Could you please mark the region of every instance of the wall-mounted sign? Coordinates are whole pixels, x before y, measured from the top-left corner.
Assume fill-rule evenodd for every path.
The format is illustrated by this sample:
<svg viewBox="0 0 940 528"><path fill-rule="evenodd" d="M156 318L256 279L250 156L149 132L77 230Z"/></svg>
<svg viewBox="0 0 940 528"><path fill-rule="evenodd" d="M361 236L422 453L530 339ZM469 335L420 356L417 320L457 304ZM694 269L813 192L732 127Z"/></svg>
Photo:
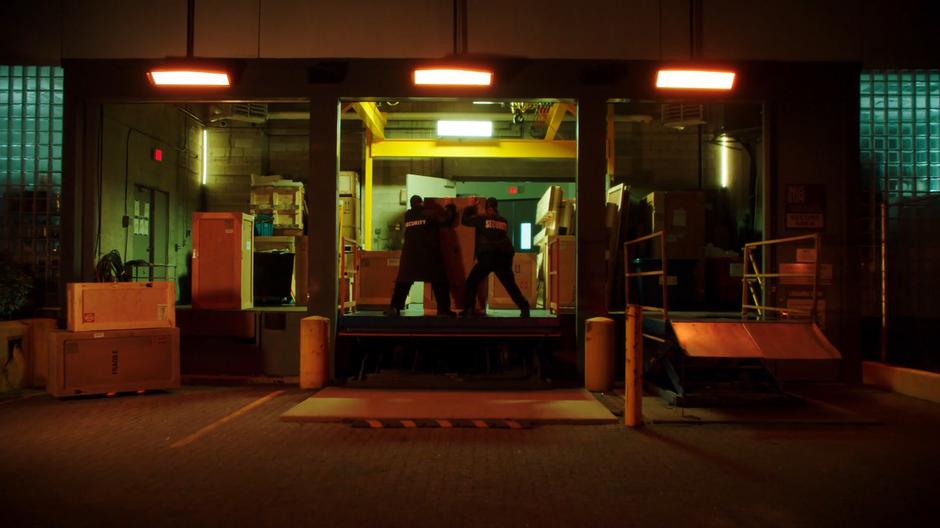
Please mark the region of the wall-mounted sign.
<svg viewBox="0 0 940 528"><path fill-rule="evenodd" d="M824 184L794 184L787 185L786 192L785 225L787 229L823 229L825 225L825 210L826 200Z"/></svg>
<svg viewBox="0 0 940 528"><path fill-rule="evenodd" d="M786 213L786 229L822 229L824 226L824 217L823 213Z"/></svg>

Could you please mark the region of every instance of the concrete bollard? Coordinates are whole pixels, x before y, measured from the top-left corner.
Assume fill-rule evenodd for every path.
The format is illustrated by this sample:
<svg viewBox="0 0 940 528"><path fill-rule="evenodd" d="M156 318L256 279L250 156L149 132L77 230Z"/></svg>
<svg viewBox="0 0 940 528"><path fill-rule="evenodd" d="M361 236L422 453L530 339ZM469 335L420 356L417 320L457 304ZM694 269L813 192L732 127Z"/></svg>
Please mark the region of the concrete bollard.
<svg viewBox="0 0 940 528"><path fill-rule="evenodd" d="M325 387L329 379L329 348L330 328L329 319L317 316L301 319L300 330L300 389L316 389Z"/></svg>
<svg viewBox="0 0 940 528"><path fill-rule="evenodd" d="M596 317L585 320L585 387L591 392L607 392L612 388L613 380L614 320L604 317Z"/></svg>
<svg viewBox="0 0 940 528"><path fill-rule="evenodd" d="M627 312L626 323L626 352L625 375L625 395L624 424L630 427L637 427L643 425L642 409L643 387L643 370L644 366L643 353L643 335L642 310L636 305L630 305Z"/></svg>

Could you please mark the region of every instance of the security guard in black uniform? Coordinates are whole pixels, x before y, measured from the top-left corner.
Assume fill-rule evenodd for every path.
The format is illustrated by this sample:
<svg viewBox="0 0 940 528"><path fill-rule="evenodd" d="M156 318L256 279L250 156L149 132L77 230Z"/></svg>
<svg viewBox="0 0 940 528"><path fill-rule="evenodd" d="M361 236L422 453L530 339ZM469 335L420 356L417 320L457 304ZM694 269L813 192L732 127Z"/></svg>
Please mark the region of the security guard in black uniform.
<svg viewBox="0 0 940 528"><path fill-rule="evenodd" d="M399 269L390 306L384 313L388 316L398 316L403 308L405 300L413 283L417 281L431 282L438 308L438 315L451 316L457 315L450 308L450 300L449 285L442 257L439 232L440 226L451 226L456 216L456 208L450 204L447 209L438 206L426 206L420 196L416 195L410 198L411 208L405 213L405 234Z"/></svg>
<svg viewBox="0 0 940 528"><path fill-rule="evenodd" d="M521 310L520 317L530 317L530 306L516 283L512 268L514 248L508 235L509 225L507 220L498 214L498 201L491 197L486 199L484 215L478 215L476 206L470 206L464 209L461 220L463 225L476 228L476 245L475 250L476 262L466 280L465 310L461 312L461 316L467 317L472 315L478 286L491 272L495 274L515 303Z"/></svg>

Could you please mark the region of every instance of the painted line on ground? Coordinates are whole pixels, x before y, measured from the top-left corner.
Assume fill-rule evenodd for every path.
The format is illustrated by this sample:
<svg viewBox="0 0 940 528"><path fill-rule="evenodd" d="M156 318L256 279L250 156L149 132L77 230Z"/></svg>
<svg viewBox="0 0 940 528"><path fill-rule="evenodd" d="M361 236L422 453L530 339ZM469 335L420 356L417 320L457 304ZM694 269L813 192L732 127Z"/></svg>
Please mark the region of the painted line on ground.
<svg viewBox="0 0 940 528"><path fill-rule="evenodd" d="M268 394L217 420L189 435L177 441L170 445L171 448L176 448L183 447L193 442L203 436L216 429L222 425L243 415L286 392L285 390L279 390Z"/></svg>
<svg viewBox="0 0 940 528"><path fill-rule="evenodd" d="M459 429L473 428L480 429L530 429L535 425L529 422L505 419L504 420L492 419L483 420L479 419L471 420L423 419L352 419L349 423L355 428L386 429L424 429L428 428Z"/></svg>

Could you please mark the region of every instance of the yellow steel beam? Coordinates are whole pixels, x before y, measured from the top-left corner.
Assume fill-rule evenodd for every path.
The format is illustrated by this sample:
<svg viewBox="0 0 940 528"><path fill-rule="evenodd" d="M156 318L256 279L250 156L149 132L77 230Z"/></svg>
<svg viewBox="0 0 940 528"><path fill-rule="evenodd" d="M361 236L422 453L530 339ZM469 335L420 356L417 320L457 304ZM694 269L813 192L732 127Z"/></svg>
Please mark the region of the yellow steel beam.
<svg viewBox="0 0 940 528"><path fill-rule="evenodd" d="M577 116L576 105L569 103L554 103L550 109L547 119L547 129L545 139L546 141L550 141L554 140L559 128L567 113L571 113L575 117Z"/></svg>
<svg viewBox="0 0 940 528"><path fill-rule="evenodd" d="M373 242L372 243L373 233L373 157L373 136L371 131L366 130L366 138L364 167L363 209L363 229L362 236L365 250L372 250Z"/></svg>
<svg viewBox="0 0 940 528"><path fill-rule="evenodd" d="M555 141L529 140L440 141L432 140L384 140L373 142L371 155L375 158L531 158L554 159L573 159L577 157L577 146L575 140L561 140Z"/></svg>
<svg viewBox="0 0 940 528"><path fill-rule="evenodd" d="M553 141L567 112L566 104L556 103L550 108L546 122L547 128L544 140L549 141Z"/></svg>
<svg viewBox="0 0 940 528"><path fill-rule="evenodd" d="M386 116L378 110L376 103L372 102L357 102L352 104L352 107L362 120L366 127L372 134L375 139L384 139L385 135L384 130L387 120Z"/></svg>

